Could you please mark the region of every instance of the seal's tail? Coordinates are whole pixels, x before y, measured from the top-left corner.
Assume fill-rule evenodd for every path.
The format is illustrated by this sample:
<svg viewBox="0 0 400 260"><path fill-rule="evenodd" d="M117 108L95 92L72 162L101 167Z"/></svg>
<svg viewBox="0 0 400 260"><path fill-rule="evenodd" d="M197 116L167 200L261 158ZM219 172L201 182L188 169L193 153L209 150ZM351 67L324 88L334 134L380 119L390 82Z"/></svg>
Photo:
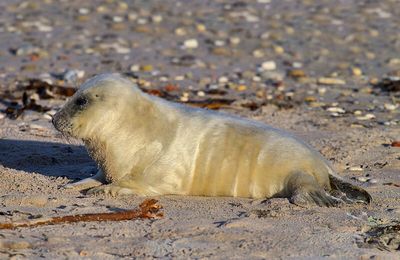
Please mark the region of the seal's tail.
<svg viewBox="0 0 400 260"><path fill-rule="evenodd" d="M372 201L372 197L371 196L368 192L363 189L344 180L331 174L329 174L330 182L332 190L331 193L333 196L338 197L345 201L350 203L355 202L360 202L368 204Z"/></svg>

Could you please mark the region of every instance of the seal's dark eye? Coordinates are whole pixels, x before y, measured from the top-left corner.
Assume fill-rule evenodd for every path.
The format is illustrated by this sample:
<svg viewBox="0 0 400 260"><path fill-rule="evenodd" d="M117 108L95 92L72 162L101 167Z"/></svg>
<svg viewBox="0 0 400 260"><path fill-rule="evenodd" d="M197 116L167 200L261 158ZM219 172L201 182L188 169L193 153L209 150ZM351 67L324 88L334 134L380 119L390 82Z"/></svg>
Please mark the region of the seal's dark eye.
<svg viewBox="0 0 400 260"><path fill-rule="evenodd" d="M76 99L75 103L76 105L81 107L87 104L88 101L87 100L85 97L80 97Z"/></svg>

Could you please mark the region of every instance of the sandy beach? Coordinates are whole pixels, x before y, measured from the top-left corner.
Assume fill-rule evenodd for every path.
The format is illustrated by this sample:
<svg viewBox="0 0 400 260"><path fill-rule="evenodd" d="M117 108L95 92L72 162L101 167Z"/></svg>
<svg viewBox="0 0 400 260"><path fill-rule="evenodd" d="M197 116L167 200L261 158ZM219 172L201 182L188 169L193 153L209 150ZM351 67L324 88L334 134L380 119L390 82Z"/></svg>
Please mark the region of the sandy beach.
<svg viewBox="0 0 400 260"><path fill-rule="evenodd" d="M318 1L314 0L294 1L261 0L255 1L118 1L108 0L84 1L63 1L45 0L35 1L5 0L0 3L0 112L0 223L5 223L78 214L115 212L137 208L146 198L137 196L111 197L64 189L63 185L94 175L96 166L80 140L64 137L51 125L51 117L65 102L82 82L96 74L117 71L132 80L145 92L176 102L237 115L287 130L304 140L323 154L341 176L368 191L374 199L370 205L354 204L331 208L316 207L303 208L292 204L285 198L258 200L244 198L171 196L154 197L163 207L164 217L157 219L138 219L125 221L87 222L0 230L0 259L147 259L151 258L176 259L400 259L400 99L400 2L395 0L375 1Z"/></svg>

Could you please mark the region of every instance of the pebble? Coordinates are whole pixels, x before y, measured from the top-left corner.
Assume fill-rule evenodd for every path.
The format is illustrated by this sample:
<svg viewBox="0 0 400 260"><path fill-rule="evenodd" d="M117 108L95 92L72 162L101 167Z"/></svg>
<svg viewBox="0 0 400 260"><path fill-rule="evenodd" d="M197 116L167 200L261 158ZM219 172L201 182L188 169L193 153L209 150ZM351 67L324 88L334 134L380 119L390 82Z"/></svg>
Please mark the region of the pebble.
<svg viewBox="0 0 400 260"><path fill-rule="evenodd" d="M370 113L363 116L360 116L356 117L357 119L362 121L366 120L370 120L375 118L375 115L374 114L370 114Z"/></svg>
<svg viewBox="0 0 400 260"><path fill-rule="evenodd" d="M18 56L20 56L29 55L34 53L38 53L40 50L39 48L31 45L24 45L14 50L14 54Z"/></svg>
<svg viewBox="0 0 400 260"><path fill-rule="evenodd" d="M224 46L225 46L225 41L221 40L216 40L215 42L214 40L214 45L217 46L221 47Z"/></svg>
<svg viewBox="0 0 400 260"><path fill-rule="evenodd" d="M160 15L153 15L151 18L151 20L155 23L159 23L163 21L163 17Z"/></svg>
<svg viewBox="0 0 400 260"><path fill-rule="evenodd" d="M84 77L85 73L85 71L81 70L67 70L63 75L63 80L69 83L77 82L75 81L78 79L80 79Z"/></svg>
<svg viewBox="0 0 400 260"><path fill-rule="evenodd" d="M140 65L136 64L134 64L130 66L130 71L134 72L138 72L140 69Z"/></svg>
<svg viewBox="0 0 400 260"><path fill-rule="evenodd" d="M351 171L364 171L362 170L364 169L359 166L353 166L348 169Z"/></svg>
<svg viewBox="0 0 400 260"><path fill-rule="evenodd" d="M265 55L263 50L257 49L253 51L252 54L253 56L257 58L261 58L265 56L263 55Z"/></svg>
<svg viewBox="0 0 400 260"><path fill-rule="evenodd" d="M238 91L245 91L247 88L247 86L245 85L239 85L237 88Z"/></svg>
<svg viewBox="0 0 400 260"><path fill-rule="evenodd" d="M80 13L78 14L86 15L90 13L90 10L87 8L79 8L78 12Z"/></svg>
<svg viewBox="0 0 400 260"><path fill-rule="evenodd" d="M198 47L199 45L197 40L195 39L187 39L189 40L185 40L183 44L183 47L186 49L194 49Z"/></svg>
<svg viewBox="0 0 400 260"><path fill-rule="evenodd" d="M292 69L294 70L290 70L288 73L288 75L294 78L301 78L306 77L306 73L303 70L299 69Z"/></svg>
<svg viewBox="0 0 400 260"><path fill-rule="evenodd" d="M361 182L367 182L369 179L370 178L364 177L357 177L356 179Z"/></svg>
<svg viewBox="0 0 400 260"><path fill-rule="evenodd" d="M148 64L146 65L140 66L140 70L145 72L149 72L153 70L154 69L152 65Z"/></svg>
<svg viewBox="0 0 400 260"><path fill-rule="evenodd" d="M230 44L234 45L238 45L241 41L242 40L238 37L233 37L229 38L229 40Z"/></svg>
<svg viewBox="0 0 400 260"><path fill-rule="evenodd" d="M218 77L218 82L222 84L227 83L229 80L227 77L223 76L219 78Z"/></svg>
<svg viewBox="0 0 400 260"><path fill-rule="evenodd" d="M362 70L361 69L357 67L354 67L350 70L352 70L352 74L355 76L361 76L362 74Z"/></svg>
<svg viewBox="0 0 400 260"><path fill-rule="evenodd" d="M205 92L203 91L198 91L197 94L197 96L204 97L205 96Z"/></svg>
<svg viewBox="0 0 400 260"><path fill-rule="evenodd" d="M274 46L273 48L275 52L275 53L279 54L283 54L285 51L283 47L281 46Z"/></svg>
<svg viewBox="0 0 400 260"><path fill-rule="evenodd" d="M391 66L396 66L400 65L400 58L393 58L389 60L388 65Z"/></svg>
<svg viewBox="0 0 400 260"><path fill-rule="evenodd" d="M320 95L324 95L326 93L327 89L324 87L319 87L317 90Z"/></svg>
<svg viewBox="0 0 400 260"><path fill-rule="evenodd" d="M385 103L384 106L385 109L389 111L392 111L394 110L399 106L396 104L397 105L393 104Z"/></svg>
<svg viewBox="0 0 400 260"><path fill-rule="evenodd" d="M300 62L293 62L292 65L293 68L298 69L302 68L303 66L304 65Z"/></svg>
<svg viewBox="0 0 400 260"><path fill-rule="evenodd" d="M375 184L379 182L377 179L374 179L372 178L368 180L368 183Z"/></svg>
<svg viewBox="0 0 400 260"><path fill-rule="evenodd" d="M183 28L180 27L176 28L174 32L175 32L175 34L179 36L183 36L187 34L186 30Z"/></svg>
<svg viewBox="0 0 400 260"><path fill-rule="evenodd" d="M342 108L338 107L331 107L327 108L328 113L329 112L338 113L343 113L347 112Z"/></svg>
<svg viewBox="0 0 400 260"><path fill-rule="evenodd" d="M113 22L118 23L120 23L124 21L124 18L120 16L115 16L112 18Z"/></svg>
<svg viewBox="0 0 400 260"><path fill-rule="evenodd" d="M261 68L264 70L269 70L267 71L273 70L277 69L275 68L277 67L275 62L273 61L266 61L261 64Z"/></svg>
<svg viewBox="0 0 400 260"><path fill-rule="evenodd" d="M317 79L317 83L324 85L343 85L347 83L344 80L336 78L325 77L321 77Z"/></svg>
<svg viewBox="0 0 400 260"><path fill-rule="evenodd" d="M201 32L205 32L207 29L205 25L203 24L197 24L196 27L197 31Z"/></svg>
<svg viewBox="0 0 400 260"><path fill-rule="evenodd" d="M253 76L255 77L252 77L252 81L256 82L260 82L262 80L261 77L257 76Z"/></svg>
<svg viewBox="0 0 400 260"><path fill-rule="evenodd" d="M185 92L181 94L183 95L180 97L180 101L185 102L189 101L189 93Z"/></svg>

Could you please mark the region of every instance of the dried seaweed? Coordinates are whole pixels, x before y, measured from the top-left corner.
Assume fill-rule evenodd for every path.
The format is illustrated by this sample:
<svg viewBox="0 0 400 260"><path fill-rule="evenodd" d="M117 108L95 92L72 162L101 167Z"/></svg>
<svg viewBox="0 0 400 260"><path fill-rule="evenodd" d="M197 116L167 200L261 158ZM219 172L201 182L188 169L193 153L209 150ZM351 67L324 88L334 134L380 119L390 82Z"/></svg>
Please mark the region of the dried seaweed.
<svg viewBox="0 0 400 260"><path fill-rule="evenodd" d="M400 92L400 78L398 77L389 77L381 80L381 81L374 85L375 88L378 88L385 92Z"/></svg>
<svg viewBox="0 0 400 260"><path fill-rule="evenodd" d="M72 96L76 91L76 89L72 87L50 84L44 81L37 79L31 79L28 81L28 85L25 86L25 90L35 90L36 92L40 97L40 98L45 99L54 98L56 95L68 97Z"/></svg>
<svg viewBox="0 0 400 260"><path fill-rule="evenodd" d="M383 224L372 227L369 231L365 233L364 244L360 246L362 247L376 248L383 251L400 251L400 221L396 221L388 224Z"/></svg>
<svg viewBox="0 0 400 260"><path fill-rule="evenodd" d="M0 229L13 229L19 227L33 227L45 225L50 225L68 223L83 222L87 222L114 221L119 221L137 219L142 219L146 218L148 219L159 218L163 217L163 213L158 211L163 207L159 204L157 204L158 201L154 199L148 199L139 204L139 209L108 213L100 213L84 214L63 216L59 217L41 218L30 220L18 222L6 223L0 223Z"/></svg>

